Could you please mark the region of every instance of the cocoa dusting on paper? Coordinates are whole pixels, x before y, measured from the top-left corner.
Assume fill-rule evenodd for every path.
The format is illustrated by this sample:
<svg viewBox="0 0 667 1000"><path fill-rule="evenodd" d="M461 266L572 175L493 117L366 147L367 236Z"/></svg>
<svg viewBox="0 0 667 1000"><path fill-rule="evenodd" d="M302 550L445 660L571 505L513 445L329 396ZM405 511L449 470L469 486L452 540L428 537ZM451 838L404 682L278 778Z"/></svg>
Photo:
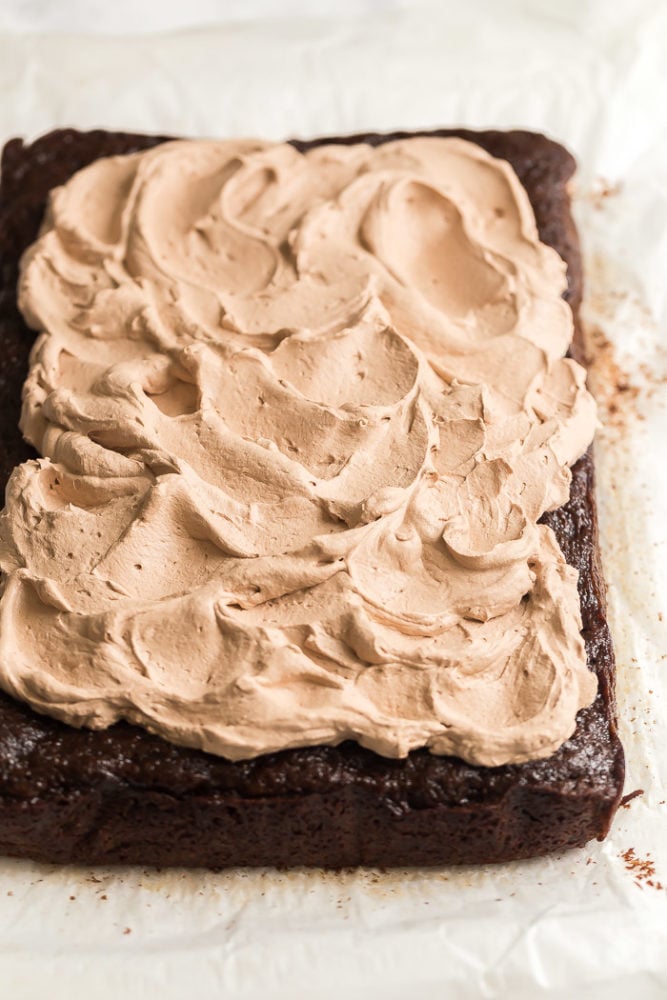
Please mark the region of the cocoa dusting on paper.
<svg viewBox="0 0 667 1000"><path fill-rule="evenodd" d="M619 195L622 191L623 186L621 181L613 182L601 176L595 179L590 190L584 196L593 206L597 210L602 210L606 205L609 199Z"/></svg>
<svg viewBox="0 0 667 1000"><path fill-rule="evenodd" d="M667 384L667 348L661 343L656 320L650 308L637 296L612 260L599 253L594 253L586 260L587 292L584 304L584 316L589 316L583 327L590 385L599 405L599 415L607 430L620 434L634 423L646 418L646 403L654 397L664 398ZM616 348L605 331L620 327L631 328L635 339L645 347L645 361L633 367L632 376L620 361ZM620 187L600 181L595 190L584 197L598 207L603 207L604 200L620 192ZM600 204L596 204L595 197L599 197Z"/></svg>
<svg viewBox="0 0 667 1000"><path fill-rule="evenodd" d="M655 878L656 874L655 866L649 853L645 858L638 857L635 852L634 848L631 847L620 854L626 869L633 877L635 884L641 888L647 886L660 891L665 888L662 883Z"/></svg>
<svg viewBox="0 0 667 1000"><path fill-rule="evenodd" d="M643 419L635 406L640 393L640 387L632 382L630 375L621 367L616 358L613 344L597 325L589 325L585 329L587 362L589 370L589 377L596 400L600 408L602 421L606 426L621 430L625 427L628 417Z"/></svg>

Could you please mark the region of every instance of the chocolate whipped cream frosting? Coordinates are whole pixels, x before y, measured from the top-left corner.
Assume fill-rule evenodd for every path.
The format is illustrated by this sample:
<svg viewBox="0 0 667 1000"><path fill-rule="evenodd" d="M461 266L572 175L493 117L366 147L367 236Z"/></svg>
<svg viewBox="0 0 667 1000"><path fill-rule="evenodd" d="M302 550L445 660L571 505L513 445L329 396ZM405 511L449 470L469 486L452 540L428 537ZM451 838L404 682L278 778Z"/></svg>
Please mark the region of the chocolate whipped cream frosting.
<svg viewBox="0 0 667 1000"><path fill-rule="evenodd" d="M586 665L575 576L540 514L567 501L571 466L591 442L596 418L581 366L563 357L572 337L572 315L562 296L566 268L557 253L540 243L528 198L508 164L459 139L413 138L380 146L323 146L302 154L287 144L179 140L143 153L99 160L53 192L41 236L23 258L19 303L28 323L39 331L25 388L21 428L43 458L22 464L11 476L1 521L0 684L11 694L72 725L99 728L125 718L165 737L235 760L290 747L354 740L385 756L402 757L418 746L488 766L548 756L572 734L576 713L596 696L596 680Z"/></svg>

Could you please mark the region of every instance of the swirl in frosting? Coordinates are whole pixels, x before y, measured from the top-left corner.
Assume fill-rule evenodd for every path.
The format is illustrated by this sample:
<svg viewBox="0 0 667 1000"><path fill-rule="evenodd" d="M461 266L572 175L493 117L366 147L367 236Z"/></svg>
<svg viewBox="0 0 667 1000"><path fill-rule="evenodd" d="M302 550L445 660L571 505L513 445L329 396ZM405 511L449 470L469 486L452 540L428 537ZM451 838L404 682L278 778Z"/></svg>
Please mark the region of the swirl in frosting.
<svg viewBox="0 0 667 1000"><path fill-rule="evenodd" d="M595 408L581 367L564 356L572 337L564 263L539 240L529 200L510 166L462 139L413 138L378 147L328 145L302 154L289 145L246 141L178 141L142 153L99 160L53 192L41 236L23 257L19 304L29 324L39 331L25 388L21 428L43 458L20 465L10 479L0 530L0 684L11 694L72 725L102 728L124 718L172 740L236 760L290 747L355 740L383 755L400 758L418 746L488 766L549 756L573 733L577 711L594 699L597 681L586 665L575 570L567 565L550 529L537 520L569 498L570 467L594 436Z"/></svg>

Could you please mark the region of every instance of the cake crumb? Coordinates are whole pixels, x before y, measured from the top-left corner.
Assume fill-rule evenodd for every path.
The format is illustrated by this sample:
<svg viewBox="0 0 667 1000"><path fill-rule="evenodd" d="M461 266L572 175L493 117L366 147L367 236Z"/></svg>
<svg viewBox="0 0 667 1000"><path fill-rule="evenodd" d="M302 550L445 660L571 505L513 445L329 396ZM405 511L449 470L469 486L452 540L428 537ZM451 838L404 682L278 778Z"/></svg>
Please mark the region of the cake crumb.
<svg viewBox="0 0 667 1000"><path fill-rule="evenodd" d="M125 927L123 931L123 935L128 935L132 932L130 927Z"/></svg>
<svg viewBox="0 0 667 1000"><path fill-rule="evenodd" d="M644 789L635 789L635 790L627 794L621 799L620 806L623 808L628 808L632 800L644 794Z"/></svg>

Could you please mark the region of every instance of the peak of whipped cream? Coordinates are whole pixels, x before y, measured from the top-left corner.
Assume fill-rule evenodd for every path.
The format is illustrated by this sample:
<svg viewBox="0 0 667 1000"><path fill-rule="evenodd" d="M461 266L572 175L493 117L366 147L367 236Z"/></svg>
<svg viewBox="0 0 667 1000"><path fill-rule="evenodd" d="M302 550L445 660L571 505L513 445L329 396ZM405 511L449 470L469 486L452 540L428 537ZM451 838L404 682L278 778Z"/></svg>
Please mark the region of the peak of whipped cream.
<svg viewBox="0 0 667 1000"><path fill-rule="evenodd" d="M574 569L567 565L550 529L537 523L542 513L567 501L571 466L592 440L596 415L581 366L563 357L573 334L563 261L538 238L530 202L510 166L462 139L414 138L380 145L323 146L301 154L289 145L246 141L177 141L140 154L98 160L53 193L41 235L23 257L19 304L29 324L39 331L25 388L21 428L43 457L23 464L12 474L0 523L0 686L67 724L99 728L124 718L177 742L237 760L292 747L353 739L385 756L400 757L419 746L487 766L548 756L573 733L577 711L594 699L597 681L586 665Z"/></svg>

